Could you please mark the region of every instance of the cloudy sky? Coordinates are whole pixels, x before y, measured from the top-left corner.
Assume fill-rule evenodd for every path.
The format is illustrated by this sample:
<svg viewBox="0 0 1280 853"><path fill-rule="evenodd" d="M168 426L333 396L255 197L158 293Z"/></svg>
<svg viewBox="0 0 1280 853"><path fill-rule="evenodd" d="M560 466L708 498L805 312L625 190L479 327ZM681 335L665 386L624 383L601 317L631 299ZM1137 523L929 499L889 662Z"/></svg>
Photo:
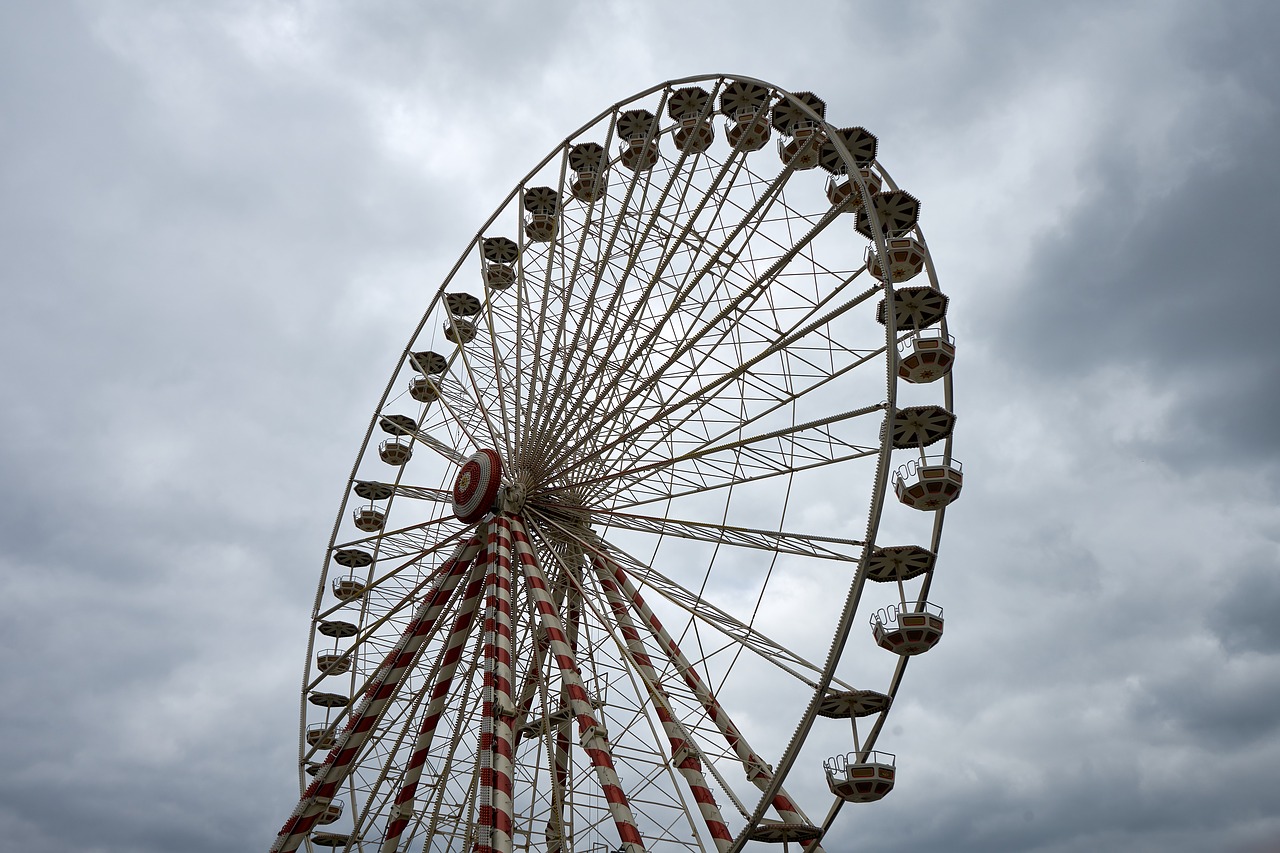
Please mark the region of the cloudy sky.
<svg viewBox="0 0 1280 853"><path fill-rule="evenodd" d="M951 513L932 598L947 607L947 638L912 666L890 724L902 781L885 802L842 814L830 851L1280 851L1280 291L1268 253L1280 215L1279 8L1268 2L632 3L229 2L18 2L0 4L0 477L7 495L0 518L0 848L30 852L264 850L294 803L298 678L322 551L365 423L423 305L488 213L544 153L605 107L663 80L707 72L741 73L825 97L830 119L871 128L892 175L924 200L922 217L962 352L955 379L967 492Z"/></svg>

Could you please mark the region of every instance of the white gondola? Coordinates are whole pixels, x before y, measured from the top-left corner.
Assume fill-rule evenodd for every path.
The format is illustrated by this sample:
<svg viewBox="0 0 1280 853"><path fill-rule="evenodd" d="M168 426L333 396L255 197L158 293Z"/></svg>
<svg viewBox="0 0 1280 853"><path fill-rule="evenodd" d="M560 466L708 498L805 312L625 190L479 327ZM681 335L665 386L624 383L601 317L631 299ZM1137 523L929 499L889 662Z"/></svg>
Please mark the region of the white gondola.
<svg viewBox="0 0 1280 853"><path fill-rule="evenodd" d="M344 802L340 800L331 800L317 819L317 824L322 825L329 825L338 821L341 817L344 811Z"/></svg>
<svg viewBox="0 0 1280 853"><path fill-rule="evenodd" d="M914 460L899 468L894 477L895 494L900 502L915 509L930 511L944 508L958 498L963 485L962 464L956 460L947 460L942 457L931 456Z"/></svg>
<svg viewBox="0 0 1280 853"><path fill-rule="evenodd" d="M424 376L419 376L412 379L409 386L409 394L414 400L424 404L432 403L439 398L439 390L434 380Z"/></svg>
<svg viewBox="0 0 1280 853"><path fill-rule="evenodd" d="M828 180L826 186L827 198L833 207L848 203L847 212L857 212L863 205L864 199L855 180L849 177L832 176ZM868 168L861 168L859 172L867 186L867 193L873 195L880 190L881 182L880 177Z"/></svg>
<svg viewBox="0 0 1280 853"><path fill-rule="evenodd" d="M341 600L350 601L360 597L364 593L366 586L364 579L353 575L347 575L334 578L331 585L334 595Z"/></svg>
<svg viewBox="0 0 1280 853"><path fill-rule="evenodd" d="M932 328L919 331L900 344L900 355L898 371L900 377L909 382L919 384L933 382L949 373L954 363L956 351L954 337L936 328Z"/></svg>
<svg viewBox="0 0 1280 853"><path fill-rule="evenodd" d="M608 186L607 173L607 160L603 146L595 142L578 143L570 149L568 156L569 168L576 174L570 185L570 194L580 201L590 203L598 200L604 196Z"/></svg>
<svg viewBox="0 0 1280 853"><path fill-rule="evenodd" d="M468 320L460 318L453 318L443 326L444 335L447 340L459 345L464 345L474 340L477 333L475 324Z"/></svg>
<svg viewBox="0 0 1280 853"><path fill-rule="evenodd" d="M308 726L306 733L306 740L309 745L319 750L331 750L335 744L335 738L333 730L328 723L316 723Z"/></svg>
<svg viewBox="0 0 1280 853"><path fill-rule="evenodd" d="M924 269L928 255L922 244L914 237L897 237L885 239L889 261L889 270L893 283L902 283L915 277ZM866 261L869 273L877 279L883 279L882 265L878 253L873 244L867 248Z"/></svg>
<svg viewBox="0 0 1280 853"><path fill-rule="evenodd" d="M819 165L819 154L822 140L817 128L813 126L811 122L806 122L803 129L807 131L813 131L804 136L796 136L789 140L778 139L778 153L782 162L797 171L811 170Z"/></svg>
<svg viewBox="0 0 1280 853"><path fill-rule="evenodd" d="M482 276L487 287L500 290L509 287L514 283L516 276L515 266L518 258L518 245L512 240L505 237L488 237L481 240Z"/></svg>
<svg viewBox="0 0 1280 853"><path fill-rule="evenodd" d="M412 451L408 443L396 438L392 438L383 441L379 446L379 456L386 464L394 466L404 466L412 457Z"/></svg>
<svg viewBox="0 0 1280 853"><path fill-rule="evenodd" d="M316 662L317 668L323 675L333 675L344 674L350 670L351 658L349 654L338 648L317 652Z"/></svg>
<svg viewBox="0 0 1280 853"><path fill-rule="evenodd" d="M677 127L672 137L678 150L688 153L700 153L706 151L714 141L714 132L708 107L711 101L711 94L701 87L684 87L673 92L667 103L669 116L677 122Z"/></svg>
<svg viewBox="0 0 1280 853"><path fill-rule="evenodd" d="M648 171L657 163L659 155L658 141L653 133L656 117L646 110L629 110L620 114L617 121L617 133L622 142L620 160L625 167L633 171Z"/></svg>
<svg viewBox="0 0 1280 853"><path fill-rule="evenodd" d="M353 523L360 530L366 532L375 532L381 530L385 524L385 513L377 507L359 507L353 510Z"/></svg>
<svg viewBox="0 0 1280 853"><path fill-rule="evenodd" d="M725 86L720 96L719 110L728 120L725 127L727 140L730 146L741 151L757 151L764 147L771 135L769 102L771 95L769 88L758 83L746 81L732 81Z"/></svg>
<svg viewBox="0 0 1280 853"><path fill-rule="evenodd" d="M933 648L942 638L944 624L942 608L928 602L896 604L880 609L871 614L870 622L875 640L879 646L898 655L907 656L921 654Z"/></svg>
<svg viewBox="0 0 1280 853"><path fill-rule="evenodd" d="M888 752L870 751L864 756L856 752L835 756L826 760L824 766L828 786L833 794L850 803L865 803L880 800L891 791L894 786L896 771L896 756Z"/></svg>

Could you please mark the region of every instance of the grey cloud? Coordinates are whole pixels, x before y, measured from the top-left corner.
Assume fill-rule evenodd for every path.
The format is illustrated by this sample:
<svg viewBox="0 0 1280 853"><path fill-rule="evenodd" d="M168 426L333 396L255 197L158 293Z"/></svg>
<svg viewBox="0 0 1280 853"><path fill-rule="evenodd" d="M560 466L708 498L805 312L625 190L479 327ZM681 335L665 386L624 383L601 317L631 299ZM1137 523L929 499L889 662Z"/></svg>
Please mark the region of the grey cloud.
<svg viewBox="0 0 1280 853"><path fill-rule="evenodd" d="M1274 493L1262 477L1223 472L1275 461L1276 294L1268 251L1275 210L1276 73L1271 5L1239 3L1212 15L1193 4L1027 4L800 6L782 21L775 3L726 4L695 12L680 4L491 5L477 13L452 4L11 4L0 10L0 151L0 237L3 478L0 690L6 695L0 833L24 851L264 849L292 805L300 655L325 538L368 409L428 294L511 183L575 126L637 88L709 67L737 69L827 97L836 113L881 134L885 163L925 200L925 224L942 268L986 268L988 279L944 281L965 336L957 369L967 494L950 514L935 593L949 615L944 643L912 665L883 747L900 751L901 787L882 804L843 812L829 850L1260 850L1280 839L1274 802L1276 746ZM1052 101L1088 131L1062 167L1080 199L1041 198L1065 216L1031 247L1021 282L1009 282L995 216L977 245L948 243L988 207L974 187L1011 185L1032 199L1052 174L1009 175L1020 155L1057 156L1054 140L1012 135L1013 126L1061 86L1092 99ZM1125 434L1107 416L1141 420L1146 399L1164 401L1160 416ZM870 645L860 620L848 654L854 670ZM1133 384L1133 410L1107 382L1120 372ZM818 732L814 746L842 748L848 732ZM823 789L814 764L801 769L807 793ZM1002 222L1012 229L1037 211L1013 208ZM751 717L777 727L778 714L760 706Z"/></svg>

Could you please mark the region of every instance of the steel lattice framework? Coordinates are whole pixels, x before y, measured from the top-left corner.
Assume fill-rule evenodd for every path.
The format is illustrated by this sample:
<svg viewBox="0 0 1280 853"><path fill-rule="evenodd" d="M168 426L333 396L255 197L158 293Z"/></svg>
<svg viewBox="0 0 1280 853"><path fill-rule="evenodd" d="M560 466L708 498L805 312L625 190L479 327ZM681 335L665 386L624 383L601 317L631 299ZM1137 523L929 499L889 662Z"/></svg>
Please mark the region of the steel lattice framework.
<svg viewBox="0 0 1280 853"><path fill-rule="evenodd" d="M843 803L876 800L893 786L894 762L873 750L911 655L930 649L942 635L942 612L928 602L946 505L958 495L963 475L951 455L953 342L946 330L946 302L917 222L920 204L880 167L872 134L828 122L821 98L745 77L711 76L667 82L614 106L567 137L504 200L433 295L371 418L334 528L315 601L302 694L299 769L302 797L272 847L374 851L736 851L751 843L783 843L817 851ZM852 719L854 749L816 769L804 749L832 738L814 725L820 717ZM870 636L851 631L862 607L873 615ZM888 527L928 544L878 541ZM863 602L869 579L889 595ZM874 717L860 737L856 720Z"/></svg>

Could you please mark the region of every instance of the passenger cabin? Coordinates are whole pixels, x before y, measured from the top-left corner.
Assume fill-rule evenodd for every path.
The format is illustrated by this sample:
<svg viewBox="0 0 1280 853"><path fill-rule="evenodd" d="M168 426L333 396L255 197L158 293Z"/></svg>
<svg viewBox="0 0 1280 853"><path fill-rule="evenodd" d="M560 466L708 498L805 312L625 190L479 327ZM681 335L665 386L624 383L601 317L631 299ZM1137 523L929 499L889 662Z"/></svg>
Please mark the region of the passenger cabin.
<svg viewBox="0 0 1280 853"><path fill-rule="evenodd" d="M358 529L365 532L375 532L381 530L385 524L385 512L373 506L360 507L353 510L353 522Z"/></svg>
<svg viewBox="0 0 1280 853"><path fill-rule="evenodd" d="M624 166L633 171L647 171L655 165L659 157L658 141L655 134L656 117L646 110L627 110L619 115L616 125L616 132L622 143L620 159Z"/></svg>
<svg viewBox="0 0 1280 853"><path fill-rule="evenodd" d="M455 344L462 345L469 343L475 339L477 332L475 325L471 321L461 318L452 318L443 328L445 338Z"/></svg>
<svg viewBox="0 0 1280 853"><path fill-rule="evenodd" d="M780 98L772 107L772 123L774 128L790 139L779 139L778 149L781 160L795 170L807 170L819 166L822 145L825 139L822 120L825 115L825 102L810 92L800 92Z"/></svg>
<svg viewBox="0 0 1280 853"><path fill-rule="evenodd" d="M944 624L942 608L928 602L893 605L879 610L871 615L870 621L874 638L879 646L898 655L907 656L921 654L933 648L940 640L943 633Z"/></svg>
<svg viewBox="0 0 1280 853"><path fill-rule="evenodd" d="M518 245L512 240L505 237L489 237L482 240L481 244L482 266L482 277L486 286L492 289L500 290L511 286L516 279L515 266L518 256Z"/></svg>
<svg viewBox="0 0 1280 853"><path fill-rule="evenodd" d="M409 390L410 397L420 403L429 404L437 400L440 395L438 387L433 379L425 376L416 376L410 381Z"/></svg>
<svg viewBox="0 0 1280 853"><path fill-rule="evenodd" d="M892 790L895 780L896 758L893 754L879 751L870 751L864 754L856 752L835 756L824 761L824 768L829 789L833 794L850 803L865 803L880 800Z"/></svg>
<svg viewBox="0 0 1280 853"><path fill-rule="evenodd" d="M338 821L341 817L344 811L344 803L340 800L331 800L326 806L324 812L317 818L317 824L322 825L329 825Z"/></svg>
<svg viewBox="0 0 1280 853"><path fill-rule="evenodd" d="M924 269L928 256L924 247L916 238L908 236L887 238L885 242L889 261L888 265L892 283L903 283L915 277ZM873 243L867 250L866 259L868 270L873 277L883 280L883 265Z"/></svg>
<svg viewBox="0 0 1280 853"><path fill-rule="evenodd" d="M899 346L900 354L898 370L899 376L908 382L918 384L933 382L949 373L955 360L955 345L954 338L938 329L924 329L917 332Z"/></svg>
<svg viewBox="0 0 1280 853"><path fill-rule="evenodd" d="M532 242L549 242L553 240L557 231L561 205L559 193L552 187L529 187L523 193L523 205L526 212L525 229L525 238Z"/></svg>
<svg viewBox="0 0 1280 853"><path fill-rule="evenodd" d="M720 94L720 111L728 120L726 124L726 139L730 145L743 151L754 151L762 149L771 135L769 101L770 94L768 88L756 83L744 81L730 81Z"/></svg>
<svg viewBox="0 0 1280 853"><path fill-rule="evenodd" d="M708 150L714 139L714 131L709 110L711 96L707 91L699 87L689 87L676 90L669 98L667 104L669 114L677 123L673 138L677 148L685 153L698 153Z"/></svg>
<svg viewBox="0 0 1280 853"><path fill-rule="evenodd" d="M338 648L317 652L317 668L324 676L345 674L350 670L351 662L350 654Z"/></svg>
<svg viewBox="0 0 1280 853"><path fill-rule="evenodd" d="M603 197L607 189L607 160L604 147L597 142L578 143L569 150L568 163L575 176L570 185L570 191L573 197L584 202L594 202Z"/></svg>
<svg viewBox="0 0 1280 853"><path fill-rule="evenodd" d="M336 740L332 727L326 723L316 723L307 727L305 739L308 745L317 749L327 751L334 748Z"/></svg>
<svg viewBox="0 0 1280 853"><path fill-rule="evenodd" d="M366 588L365 579L353 575L346 575L332 579L331 585L334 595L342 601L349 601L359 598L364 592Z"/></svg>
<svg viewBox="0 0 1280 853"><path fill-rule="evenodd" d="M900 502L912 508L924 511L931 511L944 508L958 498L963 484L962 464L956 460L933 456L923 456L918 460L914 460L899 468L894 477L895 492Z"/></svg>
<svg viewBox="0 0 1280 853"><path fill-rule="evenodd" d="M863 206L864 200L856 181L851 178L842 178L838 176L833 176L827 180L826 189L827 198L833 207L848 204L846 212L856 212ZM861 168L859 173L867 186L867 194L874 194L880 190L881 184L880 178L868 168Z"/></svg>

